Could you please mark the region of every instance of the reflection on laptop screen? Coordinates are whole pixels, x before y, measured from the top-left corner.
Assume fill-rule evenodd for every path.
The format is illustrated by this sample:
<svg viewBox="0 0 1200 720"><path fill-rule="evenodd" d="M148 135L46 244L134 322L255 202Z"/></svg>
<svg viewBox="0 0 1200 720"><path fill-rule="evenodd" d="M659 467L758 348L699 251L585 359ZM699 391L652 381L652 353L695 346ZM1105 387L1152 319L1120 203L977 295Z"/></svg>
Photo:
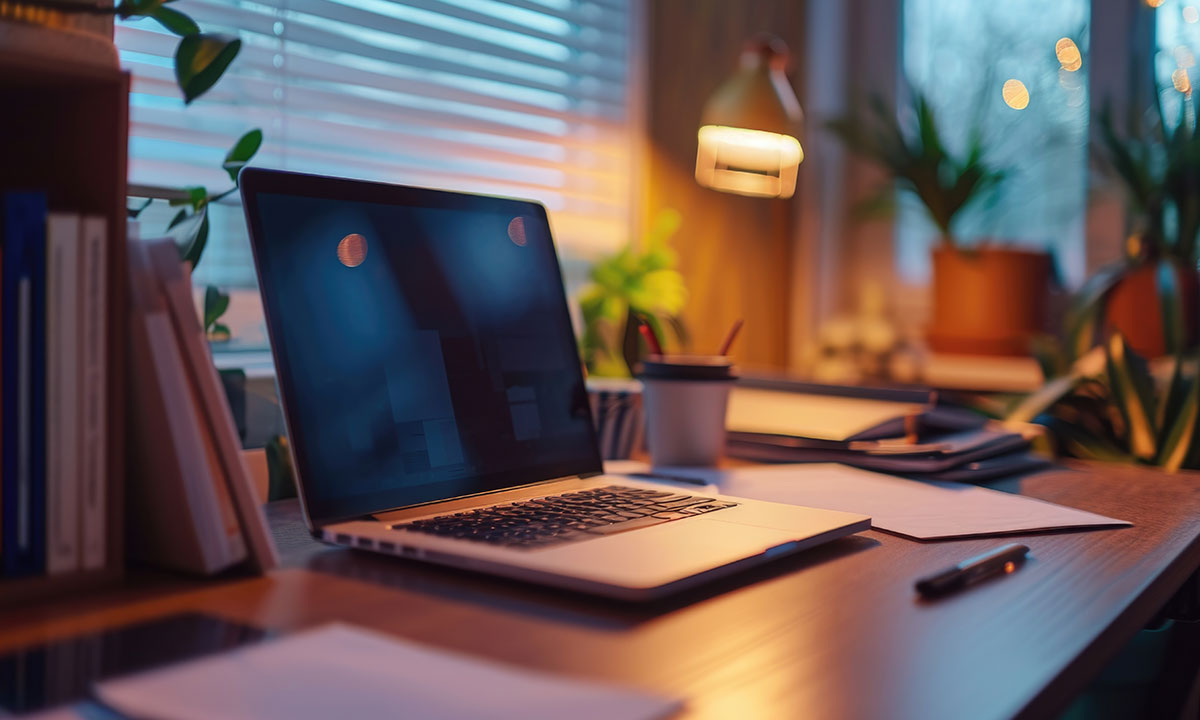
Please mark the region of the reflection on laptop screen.
<svg viewBox="0 0 1200 720"><path fill-rule="evenodd" d="M350 516L600 469L558 266L542 210L533 204L485 199L480 210L373 203L262 192L257 197L256 257L295 451L309 511L315 517Z"/></svg>

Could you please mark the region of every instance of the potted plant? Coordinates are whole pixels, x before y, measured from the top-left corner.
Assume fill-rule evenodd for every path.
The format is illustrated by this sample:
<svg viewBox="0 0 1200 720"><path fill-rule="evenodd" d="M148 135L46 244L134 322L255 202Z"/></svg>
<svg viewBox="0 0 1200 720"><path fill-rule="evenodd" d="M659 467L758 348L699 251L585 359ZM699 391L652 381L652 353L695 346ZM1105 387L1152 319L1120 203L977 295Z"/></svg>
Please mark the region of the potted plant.
<svg viewBox="0 0 1200 720"><path fill-rule="evenodd" d="M913 110L916 127L909 131L901 124L897 112L877 96L870 97L866 110L831 122L829 127L851 151L879 165L889 176L889 182L857 209L864 215L892 208L891 197L897 188L918 197L940 234L939 241L933 250L932 319L926 336L931 349L944 352L997 355L1020 355L1030 351L1030 339L1043 327L1051 272L1050 256L1044 252L987 244L967 248L955 232L955 221L963 210L996 189L1004 181L1005 172L984 160L982 132L971 131L965 152L960 158L947 149L928 99L914 92Z"/></svg>
<svg viewBox="0 0 1200 720"><path fill-rule="evenodd" d="M631 243L612 255L599 258L590 270L588 283L578 297L583 323L579 349L588 373L589 398L601 451L605 459L627 459L640 444L642 427L641 383L630 378L639 360L648 351L637 327L642 323L649 325L661 341L666 341L665 329L669 327L676 342L685 342L686 336L684 326L679 316L687 297L682 277L677 269L678 257L667 243L680 225L680 215L672 210L665 210L658 215L640 248Z"/></svg>
<svg viewBox="0 0 1200 720"><path fill-rule="evenodd" d="M640 249L631 242L613 255L598 258L589 272L589 282L577 296L583 322L580 349L585 364L591 376L628 378L645 351L644 343L638 331L639 321L649 324L660 340L666 340L665 328L670 327L677 342L686 342L686 331L679 315L687 299L687 292L678 269L678 255L667 243L680 226L681 218L675 210L664 210L658 214Z"/></svg>
<svg viewBox="0 0 1200 720"><path fill-rule="evenodd" d="M1105 170L1119 180L1125 192L1131 225L1123 261L1104 269L1089 281L1083 302L1096 303L1103 309L1098 315L1109 331L1120 332L1138 353L1155 358L1170 352L1165 327L1155 320L1163 315L1164 303L1160 279L1170 274L1181 298L1184 343L1189 346L1197 341L1197 307L1200 303L1200 277L1197 273L1198 260L1197 233L1200 229L1200 139L1196 131L1197 97L1189 90L1181 94L1179 119L1174 129L1167 123L1160 99L1149 113L1153 118L1147 123L1142 115L1133 114L1127 119L1123 133L1117 126L1109 103L1098 117L1100 144L1098 155Z"/></svg>

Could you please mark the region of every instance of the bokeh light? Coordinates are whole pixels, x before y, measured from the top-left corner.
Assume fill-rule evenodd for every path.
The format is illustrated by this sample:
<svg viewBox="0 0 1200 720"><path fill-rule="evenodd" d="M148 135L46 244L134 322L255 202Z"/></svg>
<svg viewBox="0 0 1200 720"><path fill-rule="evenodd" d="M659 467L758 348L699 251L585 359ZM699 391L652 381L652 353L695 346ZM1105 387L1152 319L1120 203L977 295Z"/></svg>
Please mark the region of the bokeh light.
<svg viewBox="0 0 1200 720"><path fill-rule="evenodd" d="M1190 79L1186 69L1179 68L1172 72L1172 82L1176 90L1183 94L1187 94L1191 92Z"/></svg>
<svg viewBox="0 0 1200 720"><path fill-rule="evenodd" d="M1062 66L1062 68L1070 72L1074 72L1078 70L1082 67L1082 57L1079 49L1075 42L1069 38L1063 37L1057 41L1055 48L1056 56Z"/></svg>
<svg viewBox="0 0 1200 720"><path fill-rule="evenodd" d="M1025 109L1028 105L1030 99L1028 90L1024 83L1016 79L1009 79L1004 84L1002 90L1002 96L1005 103L1014 109L1021 110Z"/></svg>
<svg viewBox="0 0 1200 720"><path fill-rule="evenodd" d="M337 256L340 262L347 267L352 268L361 265L365 260L367 252L367 241L361 234L353 233L344 237L339 243L337 249Z"/></svg>
<svg viewBox="0 0 1200 720"><path fill-rule="evenodd" d="M1182 9L1182 15L1184 20L1189 23L1195 23L1200 20L1200 13L1195 6L1188 5Z"/></svg>

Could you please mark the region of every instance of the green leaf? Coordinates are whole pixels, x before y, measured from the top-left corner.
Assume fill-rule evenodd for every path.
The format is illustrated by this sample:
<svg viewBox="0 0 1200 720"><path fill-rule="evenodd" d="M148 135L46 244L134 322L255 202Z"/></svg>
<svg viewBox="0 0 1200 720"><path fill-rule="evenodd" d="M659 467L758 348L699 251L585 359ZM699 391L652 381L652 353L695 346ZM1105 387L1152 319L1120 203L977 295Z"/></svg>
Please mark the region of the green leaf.
<svg viewBox="0 0 1200 720"><path fill-rule="evenodd" d="M166 6L162 5L153 10L149 15L170 32L183 37L199 34L200 29L193 19L183 13Z"/></svg>
<svg viewBox="0 0 1200 720"><path fill-rule="evenodd" d="M230 296L222 292L215 286L210 285L206 288L204 300L204 326L206 331L210 330L228 309L230 302Z"/></svg>
<svg viewBox="0 0 1200 720"><path fill-rule="evenodd" d="M191 217L186 209L180 209L167 226L167 231L171 230L186 220Z"/></svg>
<svg viewBox="0 0 1200 720"><path fill-rule="evenodd" d="M1162 445L1156 463L1169 472L1175 472L1181 468L1193 447L1196 435L1197 418L1200 413L1200 378L1192 380L1185 400L1180 408Z"/></svg>
<svg viewBox="0 0 1200 720"><path fill-rule="evenodd" d="M210 89L219 79L239 52L241 45L240 39L222 35L206 33L185 36L180 42L175 55L175 66L177 82L183 93L185 102L189 104Z"/></svg>
<svg viewBox="0 0 1200 720"><path fill-rule="evenodd" d="M1158 264L1156 276L1161 312L1161 317L1166 349L1169 354L1178 356L1182 351L1186 342L1183 313L1183 303L1178 283L1175 264L1163 258Z"/></svg>
<svg viewBox="0 0 1200 720"><path fill-rule="evenodd" d="M1154 425L1153 397L1150 393L1152 382L1143 360L1132 351L1119 333L1115 333L1108 343L1108 375L1114 402L1120 411L1125 422L1130 450L1135 457L1151 462L1156 454L1156 433Z"/></svg>
<svg viewBox="0 0 1200 720"><path fill-rule="evenodd" d="M263 133L261 129L255 129L246 133L235 143L226 156L222 167L226 170L232 180L236 183L238 179L238 172L244 167L260 148L263 140Z"/></svg>
<svg viewBox="0 0 1200 720"><path fill-rule="evenodd" d="M202 216L195 233L185 244L181 254L181 259L189 263L193 269L197 266L205 248L207 242L209 229L209 220L207 214L207 207L201 210Z"/></svg>
<svg viewBox="0 0 1200 720"><path fill-rule="evenodd" d="M182 189L188 196L181 198L172 198L169 202L169 206L175 206L190 205L194 210L198 210L208 202L208 193L206 188L201 186L190 186Z"/></svg>
<svg viewBox="0 0 1200 720"><path fill-rule="evenodd" d="M122 0L115 8L116 14L123 19L135 16L150 16L160 7L165 3L165 0Z"/></svg>
<svg viewBox="0 0 1200 720"><path fill-rule="evenodd" d="M147 198L140 206L132 207L127 207L127 218L132 219L137 219L141 213L151 205L153 201L153 198Z"/></svg>
<svg viewBox="0 0 1200 720"><path fill-rule="evenodd" d="M1076 389L1083 379L1073 375L1066 375L1052 380L1020 402L1006 417L1007 421L1028 423L1044 413L1057 403Z"/></svg>

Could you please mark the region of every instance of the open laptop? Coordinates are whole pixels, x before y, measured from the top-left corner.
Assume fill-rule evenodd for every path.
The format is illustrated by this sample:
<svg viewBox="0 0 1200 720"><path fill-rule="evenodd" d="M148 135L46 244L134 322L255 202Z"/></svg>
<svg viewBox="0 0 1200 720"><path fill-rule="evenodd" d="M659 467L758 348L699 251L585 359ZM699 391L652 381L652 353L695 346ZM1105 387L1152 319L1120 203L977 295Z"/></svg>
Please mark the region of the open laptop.
<svg viewBox="0 0 1200 720"><path fill-rule="evenodd" d="M657 597L771 559L869 528L869 518L859 515L741 499L603 475L564 289L545 210L534 202L247 168L240 181L300 496L310 530L327 542L633 601Z"/></svg>

